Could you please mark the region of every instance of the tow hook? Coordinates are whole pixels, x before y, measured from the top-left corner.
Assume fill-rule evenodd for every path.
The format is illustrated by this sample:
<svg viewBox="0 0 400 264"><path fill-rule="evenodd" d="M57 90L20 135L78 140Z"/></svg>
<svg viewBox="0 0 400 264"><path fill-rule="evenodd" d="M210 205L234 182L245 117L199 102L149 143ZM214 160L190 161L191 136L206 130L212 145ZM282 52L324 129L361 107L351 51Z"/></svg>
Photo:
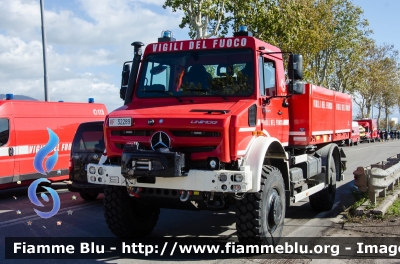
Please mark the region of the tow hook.
<svg viewBox="0 0 400 264"><path fill-rule="evenodd" d="M182 202L186 202L189 198L190 194L189 195L189 191L182 191L180 198L181 203Z"/></svg>
<svg viewBox="0 0 400 264"><path fill-rule="evenodd" d="M128 195L131 197L140 198L139 194L138 196L139 188L135 187L134 188L130 187L129 187L128 190Z"/></svg>

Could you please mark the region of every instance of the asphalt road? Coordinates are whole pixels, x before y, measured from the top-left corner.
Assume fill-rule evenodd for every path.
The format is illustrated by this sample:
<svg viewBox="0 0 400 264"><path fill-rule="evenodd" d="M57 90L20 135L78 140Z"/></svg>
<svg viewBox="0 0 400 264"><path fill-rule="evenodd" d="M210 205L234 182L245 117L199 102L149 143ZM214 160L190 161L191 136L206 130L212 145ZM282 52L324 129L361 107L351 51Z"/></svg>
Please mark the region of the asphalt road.
<svg viewBox="0 0 400 264"><path fill-rule="evenodd" d="M61 208L56 215L48 219L41 218L34 212L33 207L42 211L50 211L49 206L39 208L33 205L28 198L26 187L12 189L0 191L0 263L96 263L100 262L109 263L132 263L132 260L119 258L87 260L5 260L4 249L6 237L104 237L114 237L107 227L103 216L102 195L95 201L88 202L81 199L78 194L67 192L65 184L52 184L52 188L57 190L61 201ZM287 209L283 235L287 237L320 237L332 227L332 220L346 207L352 204L354 200L351 190L353 186L353 171L359 166L365 166L385 160L389 157L400 153L400 140L380 143L366 143L351 147L343 147L348 161L344 181L338 183L335 204L333 210L317 214L312 211L307 200L296 203ZM162 209L158 223L150 237L200 237L204 236L213 237L225 236L227 241L237 241L235 237L235 221L234 212L230 210L216 212L204 211L197 212ZM254 262L254 260L216 260L212 261L202 261L202 263L222 263L226 262L233 263ZM276 263L276 260L264 259L258 263ZM154 261L135 260L135 264L144 262L149 263ZM302 263L309 263L310 259Z"/></svg>

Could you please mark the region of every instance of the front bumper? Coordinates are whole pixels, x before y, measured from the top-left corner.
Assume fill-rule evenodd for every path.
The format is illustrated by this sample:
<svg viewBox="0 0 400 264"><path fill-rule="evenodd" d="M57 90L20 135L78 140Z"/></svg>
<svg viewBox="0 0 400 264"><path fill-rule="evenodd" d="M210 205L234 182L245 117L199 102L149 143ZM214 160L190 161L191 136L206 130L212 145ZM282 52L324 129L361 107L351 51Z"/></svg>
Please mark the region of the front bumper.
<svg viewBox="0 0 400 264"><path fill-rule="evenodd" d="M124 151L121 158L121 174L129 179L140 177L147 177L151 176L156 177L178 177L183 175L182 170L185 165L185 155L182 153L166 151L166 152L155 151L141 150L134 150L132 151Z"/></svg>
<svg viewBox="0 0 400 264"><path fill-rule="evenodd" d="M107 185L102 185L90 183L82 182L84 183L76 182L72 182L71 184L67 184L67 187L69 191L74 192L78 192L91 193L95 192L98 193L103 193L106 186Z"/></svg>
<svg viewBox="0 0 400 264"><path fill-rule="evenodd" d="M126 179L121 173L121 167L117 165L107 165L89 164L88 167L87 174L88 182L93 184L135 187L158 188L165 189L194 191L212 192L235 193L242 193L252 191L252 173L249 166L240 167L240 171L219 170L215 171L207 170L191 170L186 174L180 177L159 177L155 177L154 183L148 183L138 182L138 179L147 178L145 177ZM90 171L95 171L94 173L90 173Z"/></svg>

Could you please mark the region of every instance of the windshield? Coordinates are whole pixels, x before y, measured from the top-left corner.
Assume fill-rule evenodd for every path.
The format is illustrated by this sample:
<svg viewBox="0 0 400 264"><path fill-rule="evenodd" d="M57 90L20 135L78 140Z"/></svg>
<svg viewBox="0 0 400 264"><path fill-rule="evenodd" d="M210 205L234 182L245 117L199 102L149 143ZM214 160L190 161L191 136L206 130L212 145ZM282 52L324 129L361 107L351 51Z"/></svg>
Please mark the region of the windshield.
<svg viewBox="0 0 400 264"><path fill-rule="evenodd" d="M191 96L189 97L206 96L248 96L252 94L254 89L254 85L253 57L251 48L231 50L207 51L195 51L174 53L154 54L145 57L142 67L142 71L136 93L139 98L170 97Z"/></svg>

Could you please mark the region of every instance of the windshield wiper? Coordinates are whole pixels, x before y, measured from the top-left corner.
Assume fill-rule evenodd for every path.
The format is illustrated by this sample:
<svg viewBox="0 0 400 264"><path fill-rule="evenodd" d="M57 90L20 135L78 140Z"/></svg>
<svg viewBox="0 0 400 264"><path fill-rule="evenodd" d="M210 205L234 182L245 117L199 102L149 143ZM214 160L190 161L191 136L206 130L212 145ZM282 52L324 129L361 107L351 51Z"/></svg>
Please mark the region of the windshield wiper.
<svg viewBox="0 0 400 264"><path fill-rule="evenodd" d="M184 101L178 96L175 96L171 94L171 93L167 91L151 90L140 90L140 92L149 93L159 93L167 95L171 97L177 98L176 99L180 102Z"/></svg>
<svg viewBox="0 0 400 264"><path fill-rule="evenodd" d="M221 97L226 101L228 100L228 98L221 94L213 91L212 90L208 90L194 89L185 89L184 91L198 92L202 92L209 93L213 95L217 95Z"/></svg>

